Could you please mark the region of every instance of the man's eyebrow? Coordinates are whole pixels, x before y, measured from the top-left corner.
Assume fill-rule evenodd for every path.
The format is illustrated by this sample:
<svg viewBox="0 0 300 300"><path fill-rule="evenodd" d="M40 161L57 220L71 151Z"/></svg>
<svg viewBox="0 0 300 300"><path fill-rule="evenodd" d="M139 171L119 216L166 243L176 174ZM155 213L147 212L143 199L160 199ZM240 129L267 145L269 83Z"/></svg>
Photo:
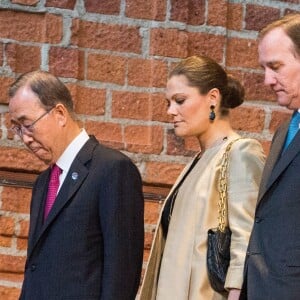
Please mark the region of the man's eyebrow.
<svg viewBox="0 0 300 300"><path fill-rule="evenodd" d="M11 123L16 123L14 124L21 123L26 120L27 120L27 117L24 115L19 116L17 119L11 119Z"/></svg>

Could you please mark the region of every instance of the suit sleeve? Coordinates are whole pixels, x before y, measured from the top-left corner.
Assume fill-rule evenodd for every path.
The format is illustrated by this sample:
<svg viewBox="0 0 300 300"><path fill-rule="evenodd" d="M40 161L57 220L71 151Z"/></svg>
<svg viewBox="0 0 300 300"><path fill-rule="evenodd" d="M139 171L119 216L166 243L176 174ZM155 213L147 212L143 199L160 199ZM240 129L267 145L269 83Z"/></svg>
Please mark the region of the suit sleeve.
<svg viewBox="0 0 300 300"><path fill-rule="evenodd" d="M130 300L134 299L139 287L143 257L144 237L144 202L140 175L136 167L130 160L124 159L120 159L113 162L111 166L107 171L106 181L102 189L99 210L101 226L103 234L104 248L104 265L101 291L101 300Z"/></svg>
<svg viewBox="0 0 300 300"><path fill-rule="evenodd" d="M225 285L226 288L235 288L240 289L243 281L243 270L245 257L250 235L252 228L259 187L265 159L261 146L256 140L250 139L243 139L234 143L230 154L227 184L228 186L228 219L230 228L232 232L230 253L231 257L230 264L227 275Z"/></svg>

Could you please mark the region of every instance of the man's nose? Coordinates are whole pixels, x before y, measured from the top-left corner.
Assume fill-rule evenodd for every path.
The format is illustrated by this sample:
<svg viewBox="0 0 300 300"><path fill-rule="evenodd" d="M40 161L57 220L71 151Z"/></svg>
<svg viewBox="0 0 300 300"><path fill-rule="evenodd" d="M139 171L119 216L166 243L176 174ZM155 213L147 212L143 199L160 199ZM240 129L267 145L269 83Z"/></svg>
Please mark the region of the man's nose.
<svg viewBox="0 0 300 300"><path fill-rule="evenodd" d="M276 84L276 75L274 71L269 69L265 69L265 71L264 84L268 86L272 86L272 85Z"/></svg>
<svg viewBox="0 0 300 300"><path fill-rule="evenodd" d="M31 144L29 143L33 141L33 137L25 133L22 133L22 134L21 138L25 145Z"/></svg>

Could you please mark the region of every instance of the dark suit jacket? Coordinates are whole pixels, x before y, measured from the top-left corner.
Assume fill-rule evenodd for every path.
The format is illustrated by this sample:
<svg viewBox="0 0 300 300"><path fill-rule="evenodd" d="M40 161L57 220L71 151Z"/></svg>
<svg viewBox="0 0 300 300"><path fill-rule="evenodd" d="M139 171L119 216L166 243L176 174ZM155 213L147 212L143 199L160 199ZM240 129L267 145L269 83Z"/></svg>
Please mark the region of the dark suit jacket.
<svg viewBox="0 0 300 300"><path fill-rule="evenodd" d="M144 206L140 174L134 164L124 155L119 152L100 145L95 138L91 137L77 155L58 194L55 202L44 224L43 213L49 177L49 169L41 174L34 185L32 198L27 260L25 270L25 278L20 299L25 300L91 300L108 299L117 300L134 299L139 286L142 262L144 234L143 215ZM75 172L79 175L76 180Z"/></svg>
<svg viewBox="0 0 300 300"><path fill-rule="evenodd" d="M266 163L261 182L253 230L250 239L245 265L245 278L240 299L259 300L290 300L300 299L300 132L298 132L294 139L287 149L282 154L281 152L285 139L289 123L287 122L280 127L274 136L269 156Z"/></svg>

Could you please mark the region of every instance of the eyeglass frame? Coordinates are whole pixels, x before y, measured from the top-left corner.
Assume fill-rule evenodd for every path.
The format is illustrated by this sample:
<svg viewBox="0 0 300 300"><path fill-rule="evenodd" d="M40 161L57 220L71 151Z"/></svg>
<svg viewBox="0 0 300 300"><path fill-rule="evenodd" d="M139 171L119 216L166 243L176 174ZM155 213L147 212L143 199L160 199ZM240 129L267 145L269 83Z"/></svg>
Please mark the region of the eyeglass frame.
<svg viewBox="0 0 300 300"><path fill-rule="evenodd" d="M39 117L35 120L29 125L19 124L21 125L13 125L10 129L10 131L14 132L16 134L20 137L22 138L24 135L25 134L31 136L32 136L34 128L34 127L38 121L42 119L45 116L51 112L55 107L53 107L49 110L48 110L45 112Z"/></svg>

